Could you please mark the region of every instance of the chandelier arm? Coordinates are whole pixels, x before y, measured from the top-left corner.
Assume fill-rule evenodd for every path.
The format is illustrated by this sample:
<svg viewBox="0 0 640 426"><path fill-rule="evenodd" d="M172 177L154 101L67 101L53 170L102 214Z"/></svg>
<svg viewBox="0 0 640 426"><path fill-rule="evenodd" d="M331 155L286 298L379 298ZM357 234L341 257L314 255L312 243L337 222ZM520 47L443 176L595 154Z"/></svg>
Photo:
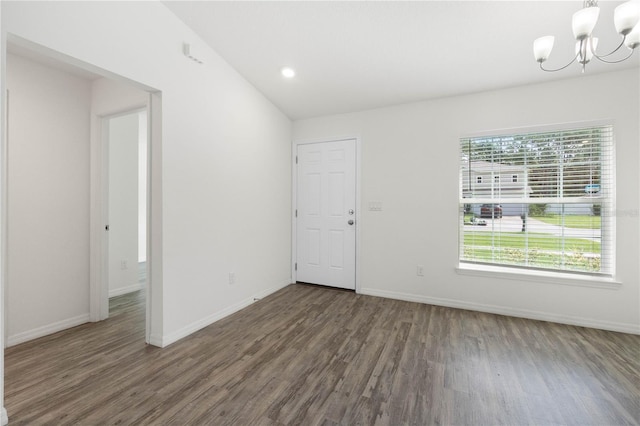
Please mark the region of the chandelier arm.
<svg viewBox="0 0 640 426"><path fill-rule="evenodd" d="M624 61L631 57L635 51L635 49L631 49L630 53L625 57L621 59L613 61L611 61L603 59L603 57L596 56L594 55L596 58L602 62L612 64L619 63Z"/></svg>
<svg viewBox="0 0 640 426"><path fill-rule="evenodd" d="M545 69L542 62L538 63L540 64L540 69L547 72L553 72L560 71L564 69L565 69L571 65L576 61L580 54L580 52L578 52L572 61L571 61L567 64L566 65L556 69Z"/></svg>
<svg viewBox="0 0 640 426"><path fill-rule="evenodd" d="M623 38L619 45L612 51L610 53L603 55L597 55L593 46L593 43L589 43L591 52L595 58L602 60L602 58L605 58L612 55L618 51L623 46L627 36L623 36ZM608 62L610 63L614 63L619 62L617 61L615 62ZM604 61L602 62L606 62L608 61Z"/></svg>

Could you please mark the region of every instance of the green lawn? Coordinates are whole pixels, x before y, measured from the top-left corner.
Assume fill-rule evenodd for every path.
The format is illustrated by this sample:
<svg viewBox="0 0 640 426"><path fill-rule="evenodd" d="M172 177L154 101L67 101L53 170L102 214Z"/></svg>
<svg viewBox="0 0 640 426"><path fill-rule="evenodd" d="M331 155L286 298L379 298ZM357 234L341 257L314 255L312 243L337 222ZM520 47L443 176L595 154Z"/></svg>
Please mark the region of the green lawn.
<svg viewBox="0 0 640 426"><path fill-rule="evenodd" d="M527 234L513 233L494 233L492 238L492 233L488 232L474 232L468 231L464 233L464 242L465 246L479 246L483 247L492 246L505 248L522 249L526 247L531 250L554 251L561 250L562 244L561 238L547 234L541 234L531 233ZM564 251L582 251L588 253L600 253L600 243L584 239L574 238L564 238Z"/></svg>
<svg viewBox="0 0 640 426"><path fill-rule="evenodd" d="M600 243L583 239L571 238L565 238L563 249L561 239L552 235L529 233L526 240L524 234L516 233L502 233L494 234L492 239L491 233L474 232L466 231L464 235L464 259L474 261L486 261L494 263L530 266L555 269L557 268L569 270L599 272L601 267L600 258Z"/></svg>
<svg viewBox="0 0 640 426"><path fill-rule="evenodd" d="M601 216L581 215L564 215L564 226L570 228L593 229L601 229ZM530 216L530 217L552 225L562 226L562 217L559 215L546 215L544 216Z"/></svg>
<svg viewBox="0 0 640 426"><path fill-rule="evenodd" d="M472 247L465 247L463 259L472 261L487 262L506 265L527 266L537 267L547 269L557 269L590 272L599 272L601 269L601 259L597 256L586 256L581 253L566 254L563 256L546 252L534 251L526 251L519 249L507 249L493 251L489 249L475 249Z"/></svg>

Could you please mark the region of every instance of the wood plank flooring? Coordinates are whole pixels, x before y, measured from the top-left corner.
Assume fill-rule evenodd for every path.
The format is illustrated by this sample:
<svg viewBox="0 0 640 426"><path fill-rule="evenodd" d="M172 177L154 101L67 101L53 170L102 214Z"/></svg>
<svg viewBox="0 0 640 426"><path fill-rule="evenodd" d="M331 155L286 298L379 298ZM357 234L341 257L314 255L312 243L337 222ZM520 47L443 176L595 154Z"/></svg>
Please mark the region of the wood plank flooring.
<svg viewBox="0 0 640 426"><path fill-rule="evenodd" d="M112 299L110 320L89 324L6 349L5 356L5 402L11 425L69 424L252 425L514 425L537 424L606 425L640 424L640 336L541 322L358 295L351 292L296 283L164 349L144 345L144 308L139 292Z"/></svg>

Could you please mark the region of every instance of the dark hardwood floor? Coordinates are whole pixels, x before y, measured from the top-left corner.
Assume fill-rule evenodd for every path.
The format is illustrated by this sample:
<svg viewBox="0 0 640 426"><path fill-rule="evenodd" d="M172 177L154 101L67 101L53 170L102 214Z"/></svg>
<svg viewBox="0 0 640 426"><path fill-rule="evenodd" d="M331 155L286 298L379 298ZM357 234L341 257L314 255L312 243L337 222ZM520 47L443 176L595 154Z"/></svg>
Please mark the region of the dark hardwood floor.
<svg viewBox="0 0 640 426"><path fill-rule="evenodd" d="M492 425L559 424L590 425L640 424L640 336L541 322L358 295L346 291L296 283L164 349L144 345L144 311L141 294L135 293L111 299L112 318L101 323L88 324L6 349L5 356L5 402L11 425L69 424L268 425L281 424Z"/></svg>

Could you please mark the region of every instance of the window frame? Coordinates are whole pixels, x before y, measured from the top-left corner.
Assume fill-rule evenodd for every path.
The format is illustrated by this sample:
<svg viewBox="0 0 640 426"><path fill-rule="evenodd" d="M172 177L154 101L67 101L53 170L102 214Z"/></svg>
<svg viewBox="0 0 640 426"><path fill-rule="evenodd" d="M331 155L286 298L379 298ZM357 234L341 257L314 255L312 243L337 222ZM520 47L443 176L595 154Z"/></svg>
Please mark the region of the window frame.
<svg viewBox="0 0 640 426"><path fill-rule="evenodd" d="M458 211L460 216L458 227L458 263L455 271L462 275L487 276L501 278L515 278L540 282L551 282L565 284L595 287L611 288L611 284L620 284L616 279L616 222L615 218L616 204L616 125L614 120L596 120L590 121L573 122L472 132L467 132L458 136L459 200ZM610 140L607 147L609 154L608 163L602 166L609 168L608 183L608 196L602 199L602 204L607 206L609 213L602 217L603 223L600 229L607 229L607 238L602 238L601 254L607 253L607 269L603 268L598 272L540 268L526 266L497 263L474 262L463 259L464 239L464 227L462 218L464 214L463 205L476 204L469 198L463 198L463 177L461 173L462 140L511 136L519 136L527 134L565 132L601 127L611 126ZM497 198L490 202L497 203L508 203L509 199ZM513 175L512 183L519 183L521 178L517 175ZM517 177L513 182L513 176Z"/></svg>

